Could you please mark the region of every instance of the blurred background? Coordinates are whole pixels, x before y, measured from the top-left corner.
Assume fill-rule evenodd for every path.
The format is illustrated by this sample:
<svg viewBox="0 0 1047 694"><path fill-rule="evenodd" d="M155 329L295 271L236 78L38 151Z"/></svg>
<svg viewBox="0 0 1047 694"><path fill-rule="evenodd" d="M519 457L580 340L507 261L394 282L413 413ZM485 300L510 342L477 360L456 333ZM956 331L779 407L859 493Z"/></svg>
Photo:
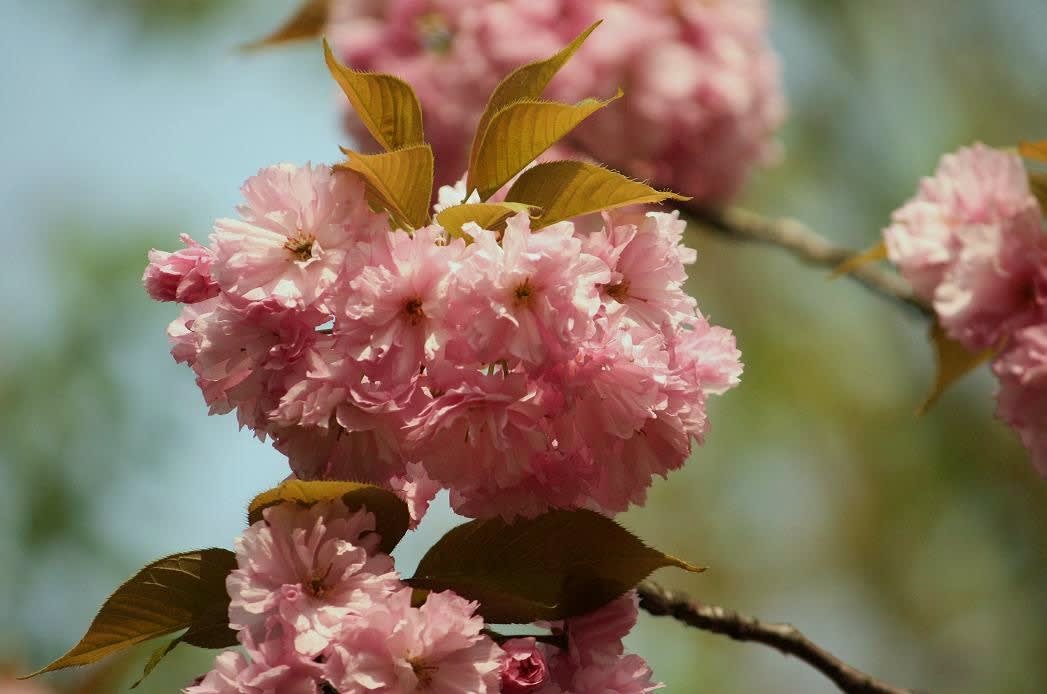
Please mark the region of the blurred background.
<svg viewBox="0 0 1047 694"><path fill-rule="evenodd" d="M0 123L2 242L6 250L0 307L0 693L4 672L26 673L60 655L78 639L109 592L146 562L176 551L230 544L243 527L246 501L287 474L282 458L224 417L209 418L189 371L171 360L164 331L177 308L150 302L139 284L149 247L175 248L180 231L204 241L214 218L232 213L242 180L270 162L332 161L346 140L339 129L339 104L315 44L245 56L234 47L266 33L289 13L296 0L53 0L37 3L4 0L0 36L5 69ZM747 365L742 387L711 403L712 434L685 469L655 486L648 505L624 516L624 524L664 550L712 567L700 577L667 572L657 578L702 600L766 619L792 622L844 660L892 683L933 692L1047 692L1047 484L1036 476L1014 433L993 419L992 380L984 369L955 387L922 419L912 415L933 376L925 322L844 280L835 282L779 253L696 233L690 239L700 252L690 286L706 314L735 331ZM741 202L769 214L797 216L840 243L865 248L942 153L978 139L1000 147L1047 135L1047 43L1042 41L1042 0L843 3L826 0L797 0L774 4L773 39L782 56L791 114L781 135L785 159L755 180ZM644 615L630 642L673 692L833 692L812 669L759 645L745 645ZM99 666L47 677L23 691L125 692L156 643ZM214 654L184 647L163 662L138 691L172 692L209 667ZM456 522L443 504L397 551L399 567L409 573L428 544Z"/></svg>

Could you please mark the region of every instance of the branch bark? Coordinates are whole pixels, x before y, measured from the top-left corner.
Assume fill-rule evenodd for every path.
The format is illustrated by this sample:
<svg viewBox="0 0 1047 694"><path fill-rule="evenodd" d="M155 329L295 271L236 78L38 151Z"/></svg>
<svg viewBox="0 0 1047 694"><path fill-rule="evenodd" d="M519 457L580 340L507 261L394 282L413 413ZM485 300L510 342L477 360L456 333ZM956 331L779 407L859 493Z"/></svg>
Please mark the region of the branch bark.
<svg viewBox="0 0 1047 694"><path fill-rule="evenodd" d="M737 641L761 643L803 661L833 681L840 690L849 694L916 694L911 690L902 689L880 681L851 667L811 641L792 625L786 624L765 623L720 607L701 604L681 594L672 592L650 581L645 581L638 586L640 607L654 616L668 616L695 628L726 636Z"/></svg>
<svg viewBox="0 0 1047 694"><path fill-rule="evenodd" d="M786 218L777 219L766 217L754 212L739 208L712 209L690 202L673 203L685 217L701 226L739 241L759 243L781 248L807 264L832 269L854 255L855 251L836 245L799 221ZM933 310L916 295L906 281L896 273L869 263L857 268L847 275L870 290L914 310L927 317L933 317Z"/></svg>

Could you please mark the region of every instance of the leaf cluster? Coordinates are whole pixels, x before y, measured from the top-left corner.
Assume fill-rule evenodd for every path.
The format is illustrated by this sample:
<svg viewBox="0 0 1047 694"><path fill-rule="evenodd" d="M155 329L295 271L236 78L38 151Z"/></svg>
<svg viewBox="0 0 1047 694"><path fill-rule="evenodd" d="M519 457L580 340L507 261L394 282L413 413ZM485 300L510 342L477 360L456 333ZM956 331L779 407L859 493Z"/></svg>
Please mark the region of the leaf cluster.
<svg viewBox="0 0 1047 694"><path fill-rule="evenodd" d="M495 88L477 126L468 157L467 192L475 192L482 203L467 203L443 210L436 220L453 236L461 236L463 225L471 222L488 229L500 230L508 218L527 210L535 230L572 217L629 205L687 198L659 190L598 165L570 160L529 165L589 117L623 96L621 90L607 100L587 99L573 105L540 98L552 79L599 25L597 21L552 57L516 68ZM430 224L429 204L433 196L433 152L424 135L421 104L411 86L394 75L357 71L339 62L325 39L324 50L327 66L362 123L383 151L373 155L342 149L347 158L335 168L353 172L365 182L371 207L388 213L396 227L412 229ZM249 48L261 48L321 35L327 20L327 4L309 0L272 35L250 44ZM503 202L489 202L490 198L515 178Z"/></svg>

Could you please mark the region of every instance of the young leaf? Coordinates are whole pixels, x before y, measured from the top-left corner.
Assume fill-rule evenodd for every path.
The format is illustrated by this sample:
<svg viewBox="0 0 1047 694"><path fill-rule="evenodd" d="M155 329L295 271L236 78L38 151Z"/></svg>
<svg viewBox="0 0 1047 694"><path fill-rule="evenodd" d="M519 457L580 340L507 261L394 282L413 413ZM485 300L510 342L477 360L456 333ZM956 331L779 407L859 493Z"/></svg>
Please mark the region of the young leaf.
<svg viewBox="0 0 1047 694"><path fill-rule="evenodd" d="M510 524L501 519L476 520L454 528L436 543L423 558L409 584L416 589L449 590L481 603L479 610L490 623L527 623L539 620L557 620L585 614L602 606L630 589L656 569L672 565L695 573L704 570L650 548L608 517L588 510L555 510L531 519L518 519Z"/></svg>
<svg viewBox="0 0 1047 694"><path fill-rule="evenodd" d="M148 677L163 658L173 651L182 640L180 636L154 650L143 669L141 677L132 684L130 688L135 689Z"/></svg>
<svg viewBox="0 0 1047 694"><path fill-rule="evenodd" d="M172 555L149 564L117 589L103 605L80 642L62 657L29 677L66 667L88 664L142 642L190 627L181 641L210 649L236 645L235 633L228 626L228 610L230 599L226 591L225 580L230 571L236 567L236 556L226 549L206 549L197 551Z"/></svg>
<svg viewBox="0 0 1047 694"><path fill-rule="evenodd" d="M477 190L484 201L547 149L565 136L586 118L622 96L620 89L615 96L605 101L588 99L575 105L529 100L515 102L495 113L490 120L467 177L467 191Z"/></svg>
<svg viewBox="0 0 1047 694"><path fill-rule="evenodd" d="M836 278L849 274L858 268L873 262L886 259L887 257L887 248L885 243L882 239L879 243L865 250L855 254L845 260L832 270L831 277Z"/></svg>
<svg viewBox="0 0 1047 694"><path fill-rule="evenodd" d="M244 46L244 50L255 50L285 43L301 40L312 39L321 36L328 20L329 7L332 0L305 0L298 10L276 30L267 36Z"/></svg>
<svg viewBox="0 0 1047 694"><path fill-rule="evenodd" d="M552 57L519 67L509 74L494 90L482 115L475 132L469 159L469 170L473 170L479 148L484 138L489 122L497 112L516 101L537 99L551 80L601 22L601 20L591 25L564 48Z"/></svg>
<svg viewBox="0 0 1047 694"><path fill-rule="evenodd" d="M1047 163L1047 140L1032 142L1021 142L1019 146L1019 154L1023 157Z"/></svg>
<svg viewBox="0 0 1047 694"><path fill-rule="evenodd" d="M423 144L424 140L421 106L412 88L400 78L386 74L357 72L339 63L326 39L323 45L327 64L332 75L347 97L360 119L374 138L387 151Z"/></svg>
<svg viewBox="0 0 1047 694"><path fill-rule="evenodd" d="M465 203L446 208L436 216L436 222L445 229L449 236L453 238L463 236L462 227L465 223L473 222L483 229L496 230L510 217L521 212L531 212L531 206L515 203Z"/></svg>
<svg viewBox="0 0 1047 694"><path fill-rule="evenodd" d="M335 166L361 175L367 185L370 198L379 207L388 211L396 224L413 228L425 226L429 221L429 205L432 193L434 160L431 148L427 143L379 154L365 155L343 149L349 160Z"/></svg>
<svg viewBox="0 0 1047 694"><path fill-rule="evenodd" d="M581 215L630 205L661 202L667 199L685 200L690 199L667 191L660 191L611 170L589 163L577 161L556 161L537 165L524 172L511 187L506 196L508 202L525 203L541 208L542 212L531 227L535 229Z"/></svg>
<svg viewBox="0 0 1047 694"><path fill-rule="evenodd" d="M290 502L305 505L340 499L352 510L365 508L375 516L377 533L381 536L381 551L390 553L406 532L410 521L410 516L405 502L388 489L372 485L345 481L315 481L287 480L277 487L255 497L248 509L248 523L253 524L263 519L262 510L277 504Z"/></svg>
<svg viewBox="0 0 1047 694"><path fill-rule="evenodd" d="M917 414L921 416L926 413L946 389L966 374L990 358L996 350L990 349L977 353L971 353L964 347L947 336L939 322L935 320L930 331L929 338L935 350L936 372L935 383L926 399L917 410Z"/></svg>

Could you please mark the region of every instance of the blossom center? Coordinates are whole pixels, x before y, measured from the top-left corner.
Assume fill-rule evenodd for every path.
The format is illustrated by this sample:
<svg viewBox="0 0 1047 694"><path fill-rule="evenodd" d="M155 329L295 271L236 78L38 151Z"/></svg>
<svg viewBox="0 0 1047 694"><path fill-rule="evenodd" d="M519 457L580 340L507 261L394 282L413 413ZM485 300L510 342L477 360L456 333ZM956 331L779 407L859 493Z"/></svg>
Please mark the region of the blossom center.
<svg viewBox="0 0 1047 694"><path fill-rule="evenodd" d="M409 657L407 660L411 666L420 687L428 687L431 683L438 668L437 666L426 663L421 657Z"/></svg>
<svg viewBox="0 0 1047 694"><path fill-rule="evenodd" d="M608 285L604 288L608 296L609 296L619 303L624 303L628 296L630 285L628 281L624 279L620 282L612 285Z"/></svg>
<svg viewBox="0 0 1047 694"><path fill-rule="evenodd" d="M521 304L526 305L530 303L535 293L535 289L530 283L530 279L528 278L514 289L514 295L516 304L521 305Z"/></svg>
<svg viewBox="0 0 1047 694"><path fill-rule="evenodd" d="M315 239L312 235L308 235L303 232L299 231L298 235L289 238L283 247L297 260L302 261L306 261L312 258L312 253Z"/></svg>
<svg viewBox="0 0 1047 694"><path fill-rule="evenodd" d="M417 297L412 297L405 302L403 310L407 318L408 322L412 325L417 325L426 317L423 308L423 303L421 299Z"/></svg>

